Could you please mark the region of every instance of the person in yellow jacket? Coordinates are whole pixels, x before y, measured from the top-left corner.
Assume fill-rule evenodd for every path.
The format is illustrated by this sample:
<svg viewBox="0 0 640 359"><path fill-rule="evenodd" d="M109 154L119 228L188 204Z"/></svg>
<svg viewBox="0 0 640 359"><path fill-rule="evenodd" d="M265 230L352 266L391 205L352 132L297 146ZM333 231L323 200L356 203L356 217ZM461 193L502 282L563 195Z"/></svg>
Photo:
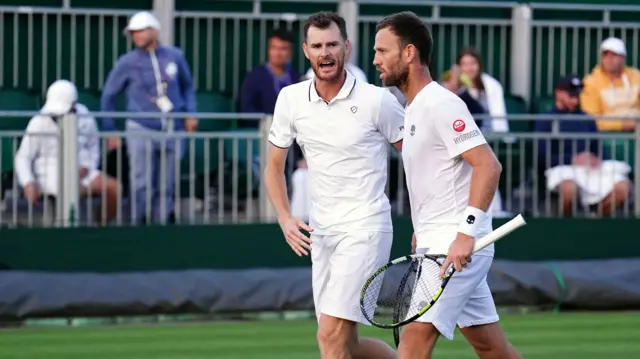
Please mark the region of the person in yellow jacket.
<svg viewBox="0 0 640 359"><path fill-rule="evenodd" d="M588 75L583 79L584 89L580 98L580 104L583 111L592 115L614 116L618 115L627 117L619 120L601 119L597 121L599 131L616 132L620 131L629 132L635 130L636 121L628 118L629 116L640 116L640 70L626 66L626 48L623 41L612 36L603 41L600 47L601 63Z"/></svg>

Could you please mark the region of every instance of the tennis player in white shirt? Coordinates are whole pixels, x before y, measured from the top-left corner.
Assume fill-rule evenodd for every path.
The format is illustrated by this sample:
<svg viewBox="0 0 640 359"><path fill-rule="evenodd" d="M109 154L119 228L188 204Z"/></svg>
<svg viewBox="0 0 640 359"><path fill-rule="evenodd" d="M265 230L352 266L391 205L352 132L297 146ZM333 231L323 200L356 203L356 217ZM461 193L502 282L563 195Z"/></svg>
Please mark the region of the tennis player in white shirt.
<svg viewBox="0 0 640 359"><path fill-rule="evenodd" d="M106 216L102 216L102 208L97 209L94 218L97 224L105 224L116 216L119 192L119 187L116 180L98 169L100 154L100 140L96 121L85 106L77 102L77 90L74 84L66 80L58 80L48 88L45 104L39 114L30 119L23 138L14 160L14 165L17 178L22 188L26 199L31 203L35 203L41 194L55 197L58 193L59 176L58 163L61 150L57 135L60 130L59 121L63 120L65 115L75 112L78 123L78 164L79 168L80 196L103 196Z"/></svg>
<svg viewBox="0 0 640 359"><path fill-rule="evenodd" d="M435 254L448 254L441 271L453 264L457 270L440 298L433 307L415 322L408 324L402 333L398 350L398 358L429 359L439 335L452 340L456 324L481 358L515 359L521 357L508 341L499 324L499 318L486 280L493 258L493 244L471 256L475 240L492 231L491 216L487 210L496 191L501 171L501 166L462 100L457 96L432 80L428 69L433 45L431 34L423 22L412 12L404 12L387 17L378 24L376 31L374 64L381 73L380 78L385 86L397 86L406 97L405 134L402 152L410 200L412 221L414 228L413 247L423 252Z"/></svg>
<svg viewBox="0 0 640 359"><path fill-rule="evenodd" d="M385 194L388 154L391 144L401 150L403 135L403 108L388 90L360 82L345 70L345 54L349 47L344 19L334 13L322 12L310 17L304 27L305 40L303 49L315 72L315 78L286 87L278 95L269 138L271 144L265 176L268 195L277 213L279 223L289 245L298 256L311 254L314 301L319 325L317 336L322 359L354 358L383 359L395 359L395 351L382 341L358 337L357 322L369 324L363 317L359 305L359 293L366 279L379 267L388 261L393 238L389 199ZM303 152L308 165L311 203L309 225L291 216L284 177L284 165L288 148L295 139ZM310 239L301 233L300 229L310 232Z"/></svg>

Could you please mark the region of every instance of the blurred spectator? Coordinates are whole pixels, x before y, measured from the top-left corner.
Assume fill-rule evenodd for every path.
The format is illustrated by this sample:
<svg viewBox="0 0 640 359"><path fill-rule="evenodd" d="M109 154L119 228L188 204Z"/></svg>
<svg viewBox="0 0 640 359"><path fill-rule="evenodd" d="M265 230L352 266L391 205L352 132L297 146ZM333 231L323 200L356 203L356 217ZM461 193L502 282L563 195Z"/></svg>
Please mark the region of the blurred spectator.
<svg viewBox="0 0 640 359"><path fill-rule="evenodd" d="M603 214L608 215L622 204L628 197L631 188L628 178L630 167L622 162L606 160L606 156L601 151L596 139L591 140L569 138L562 140L539 140L538 151L539 170L545 173L547 180L547 188L560 194L562 209L565 214L571 214L574 201L579 195L582 205L593 207L601 204L603 208ZM555 87L555 104L550 114L561 114L586 115L581 110L579 104L579 97L583 87L582 81L579 77L571 75L561 79ZM598 132L595 120L591 119L582 120L576 119L558 120L556 124L549 121L536 120L534 128L536 132L555 133L575 133L594 134Z"/></svg>
<svg viewBox="0 0 640 359"><path fill-rule="evenodd" d="M466 105L469 111L473 115L479 115L488 114L488 112L482 104L469 93L469 89L472 85L470 79L466 75L462 73L460 67L457 65L453 65L450 70L443 74L443 81L442 85L446 88L455 93L461 98ZM479 128L483 128L483 119L475 119L476 122Z"/></svg>
<svg viewBox="0 0 640 359"><path fill-rule="evenodd" d="M360 81L364 83L369 83L365 73L356 65L349 61L351 54L351 50L354 46L352 42L351 47L348 48L345 61L348 61L345 65L345 69L351 73L357 81ZM308 80L314 78L314 73L312 68L310 67L304 76L304 79Z"/></svg>
<svg viewBox="0 0 640 359"><path fill-rule="evenodd" d="M612 116L618 115L625 116L640 116L640 70L625 66L626 58L626 48L623 41L614 37L610 37L602 42L600 48L601 64L595 67L591 73L584 78L584 90L580 99L582 109L587 113L595 116L599 115ZM636 123L633 119L609 120L604 119L596 121L599 131L634 131Z"/></svg>
<svg viewBox="0 0 640 359"><path fill-rule="evenodd" d="M485 131L504 133L509 132L508 120L506 118L506 106L504 100L504 93L502 85L494 78L484 72L480 55L473 48L468 48L460 52L457 58L456 63L446 80L446 87L455 92L466 102L469 109L472 114L488 113L493 119L482 121L481 128ZM480 105L479 109L476 104Z"/></svg>
<svg viewBox="0 0 640 359"><path fill-rule="evenodd" d="M305 158L301 158L297 164L297 169L293 172L291 180L292 193L291 200L291 212L294 217L304 221L308 223L310 210L310 201L308 185L308 169Z"/></svg>
<svg viewBox="0 0 640 359"><path fill-rule="evenodd" d="M300 81L300 75L291 65L293 50L293 36L288 32L282 29L275 29L268 38L268 46L267 63L259 65L246 75L243 81L239 98L240 106L240 112L247 113L258 113L273 114L278 94L282 88ZM295 141L289 159L285 167L286 174L290 174L295 168L295 162L303 155L300 148ZM257 128L259 123L252 121L239 121L238 127ZM287 176L287 181L291 177Z"/></svg>
<svg viewBox="0 0 640 359"><path fill-rule="evenodd" d="M109 112L115 111L116 97L123 92L127 95L127 112L157 113L157 117L128 119L126 123L127 139L127 149L130 167L131 194L135 199L134 222L139 223L149 222L154 219L159 222L175 222L174 207L175 171L184 153L184 140L168 140L155 136L159 132L168 133L197 130L197 122L196 118L179 119L171 118L170 112L196 112L196 98L189 66L181 50L171 46L161 46L158 39L159 22L151 13L144 11L132 16L124 32L131 36L136 48L120 57L111 71L104 85L101 103L102 111ZM103 119L103 130L114 131L116 127L113 119ZM119 146L119 137L109 138L109 150ZM147 196L152 200L148 209ZM151 183L151 188L147 188L147 183Z"/></svg>
<svg viewBox="0 0 640 359"><path fill-rule="evenodd" d="M292 58L293 48L293 38L291 34L281 29L277 29L270 36L268 40L268 56L267 63L259 65L246 75L241 86L240 101L240 112L247 113L258 113L273 114L277 97L281 89L289 85L299 82L300 76L298 72L291 67L290 63ZM256 123L253 122L241 121L239 126L246 127L256 127Z"/></svg>
<svg viewBox="0 0 640 359"><path fill-rule="evenodd" d="M472 115L480 115L489 114L492 119L476 119L476 123L483 131L496 132L509 132L503 89L500 83L488 74L484 73L480 56L473 49L469 48L463 50L458 56L455 65L443 75L444 87L457 94L464 102ZM508 216L503 210L501 192L497 190L489 209L495 217ZM513 143L513 138L508 140Z"/></svg>
<svg viewBox="0 0 640 359"><path fill-rule="evenodd" d="M74 84L65 80L60 80L53 83L48 89L45 103L39 114L33 117L29 122L14 161L16 176L22 188L26 199L34 205L41 195L56 197L59 189L59 158L61 151L58 135L60 130L60 121L64 120L64 115L75 113L77 117L78 133L78 161L80 189L79 196L91 196L102 195L104 190L103 204L106 208L106 217L102 217L102 210L98 207L94 219L99 224L105 224L116 215L119 192L119 187L117 181L98 170L100 154L98 131L96 122L84 105L77 103L77 90Z"/></svg>

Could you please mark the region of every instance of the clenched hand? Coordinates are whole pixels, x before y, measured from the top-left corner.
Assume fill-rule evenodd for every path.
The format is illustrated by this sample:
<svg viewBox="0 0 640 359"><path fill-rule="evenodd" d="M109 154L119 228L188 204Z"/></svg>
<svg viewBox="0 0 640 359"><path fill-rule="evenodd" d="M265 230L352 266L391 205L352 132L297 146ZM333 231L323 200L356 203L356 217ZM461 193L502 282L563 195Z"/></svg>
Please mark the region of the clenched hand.
<svg viewBox="0 0 640 359"><path fill-rule="evenodd" d="M472 254L475 242L474 237L462 233L458 233L456 238L449 247L449 251L443 264L440 271L440 277L444 277L445 274L450 265L453 264L456 271L460 272L465 267L472 261Z"/></svg>

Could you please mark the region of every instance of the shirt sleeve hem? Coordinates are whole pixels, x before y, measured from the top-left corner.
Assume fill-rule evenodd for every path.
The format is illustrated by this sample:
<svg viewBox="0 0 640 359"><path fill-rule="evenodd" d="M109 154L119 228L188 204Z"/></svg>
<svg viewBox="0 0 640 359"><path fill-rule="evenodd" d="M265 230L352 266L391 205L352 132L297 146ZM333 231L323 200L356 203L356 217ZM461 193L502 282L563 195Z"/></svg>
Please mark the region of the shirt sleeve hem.
<svg viewBox="0 0 640 359"><path fill-rule="evenodd" d="M466 152L474 148L488 143L486 141L478 142L480 141L476 142L471 142L458 149L458 150L453 153L450 153L451 158L454 158L461 155Z"/></svg>

